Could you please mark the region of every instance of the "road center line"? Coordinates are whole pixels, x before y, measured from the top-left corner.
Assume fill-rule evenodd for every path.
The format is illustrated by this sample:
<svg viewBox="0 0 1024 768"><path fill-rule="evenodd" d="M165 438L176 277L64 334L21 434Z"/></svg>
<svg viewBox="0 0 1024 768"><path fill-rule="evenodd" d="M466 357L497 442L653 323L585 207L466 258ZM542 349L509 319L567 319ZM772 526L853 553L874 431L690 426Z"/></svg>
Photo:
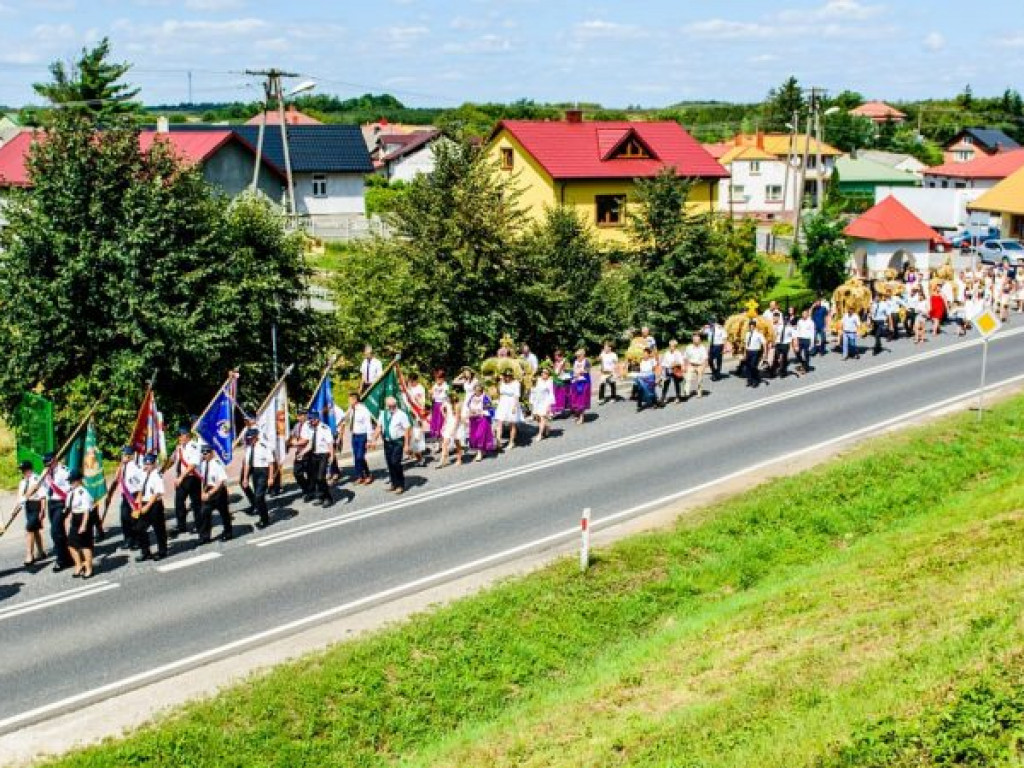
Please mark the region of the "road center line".
<svg viewBox="0 0 1024 768"><path fill-rule="evenodd" d="M222 554L218 552L208 552L183 560L178 560L174 562L156 567L155 570L162 573L166 573L189 567L220 558Z"/></svg>
<svg viewBox="0 0 1024 768"><path fill-rule="evenodd" d="M494 484L639 443L690 429L770 406L785 401L836 387L844 384L979 346L984 342L980 338L877 366L866 370L856 371L802 387L793 391L734 406L696 418L655 428L531 463L520 467L494 472L482 477L461 482L423 494L385 503L360 511L312 522L248 541L251 546L264 547L293 540L304 536L353 523L470 490ZM1000 334L995 340L1013 337L1024 333L1024 326Z"/></svg>
<svg viewBox="0 0 1024 768"><path fill-rule="evenodd" d="M579 526L575 525L556 533L420 578L248 636L231 642L22 713L0 720L0 733L83 703L108 697L249 647L355 611L359 609L416 591L518 556L579 536ZM656 508L775 464L781 463L883 430L932 411L975 398L978 392L974 389L908 412L754 465L718 478L595 520L591 525L605 527L650 509ZM991 384L988 388L994 389L1024 380L1023 374Z"/></svg>

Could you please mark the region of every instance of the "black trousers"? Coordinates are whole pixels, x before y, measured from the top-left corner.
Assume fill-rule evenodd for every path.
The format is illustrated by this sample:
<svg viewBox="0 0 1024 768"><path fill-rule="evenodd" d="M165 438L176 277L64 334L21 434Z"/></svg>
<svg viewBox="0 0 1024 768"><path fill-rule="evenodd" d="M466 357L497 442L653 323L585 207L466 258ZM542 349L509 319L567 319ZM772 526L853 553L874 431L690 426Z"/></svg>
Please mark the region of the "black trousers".
<svg viewBox="0 0 1024 768"><path fill-rule="evenodd" d="M671 373L664 378L662 383L661 400L662 404L666 402L667 396L669 390L670 384L674 385L676 400L681 402L682 398L682 393L683 377L678 377L673 373Z"/></svg>
<svg viewBox="0 0 1024 768"><path fill-rule="evenodd" d="M251 468L249 472L249 484L244 489L247 496L250 500L254 511L259 517L260 522L264 525L269 525L269 512L267 502L269 468Z"/></svg>
<svg viewBox="0 0 1024 768"><path fill-rule="evenodd" d="M761 378L759 368L761 354L761 350L748 350L744 361L745 365L748 386L758 386L761 382Z"/></svg>
<svg viewBox="0 0 1024 768"><path fill-rule="evenodd" d="M313 489L310 473L311 454L307 454L302 457L296 456L293 466L293 472L295 479L305 497L312 495Z"/></svg>
<svg viewBox="0 0 1024 768"><path fill-rule="evenodd" d="M330 503L334 501L327 481L327 474L330 462L329 454L312 454L310 469L311 492L322 502Z"/></svg>
<svg viewBox="0 0 1024 768"><path fill-rule="evenodd" d="M805 372L811 371L810 360L811 339L803 338L798 339L797 359Z"/></svg>
<svg viewBox="0 0 1024 768"><path fill-rule="evenodd" d="M875 354L882 352L882 340L883 336L888 334L888 320L876 320L874 323L873 330L875 341L873 352Z"/></svg>
<svg viewBox="0 0 1024 768"><path fill-rule="evenodd" d="M136 532L138 544L144 556L150 556L149 535L149 529L152 528L155 536L158 552L161 557L166 556L168 549L165 510L163 500L156 500L148 511L144 513L137 519Z"/></svg>
<svg viewBox="0 0 1024 768"><path fill-rule="evenodd" d="M605 400L606 387L610 392L610 398L617 401L617 386L615 381L610 378L604 378L599 385L599 400Z"/></svg>
<svg viewBox="0 0 1024 768"><path fill-rule="evenodd" d="M187 528L187 514L186 503L191 507L194 521L197 529L201 512L201 482L199 478L191 474L181 480L175 491L175 515L178 532L184 533Z"/></svg>
<svg viewBox="0 0 1024 768"><path fill-rule="evenodd" d="M724 349L724 345L711 345L709 352L709 365L713 382L722 378L722 369Z"/></svg>
<svg viewBox="0 0 1024 768"><path fill-rule="evenodd" d="M282 478L281 463L275 463L274 481L269 490L274 495L280 494L282 490L282 483L281 476Z"/></svg>
<svg viewBox="0 0 1024 768"><path fill-rule="evenodd" d="M74 564L69 551L66 529L64 524L65 516L65 502L61 500L51 500L47 503L47 515L50 528L52 545L57 565L64 567L70 567Z"/></svg>
<svg viewBox="0 0 1024 768"><path fill-rule="evenodd" d="M773 377L785 378L788 374L788 361L790 345L786 344L776 344L774 347L774 356L771 371Z"/></svg>
<svg viewBox="0 0 1024 768"><path fill-rule="evenodd" d="M121 529L124 546L134 548L138 546L138 537L136 533L137 522L133 516L133 509L130 503L122 496L120 507L120 515Z"/></svg>
<svg viewBox="0 0 1024 768"><path fill-rule="evenodd" d="M211 539L213 516L215 510L219 514L224 536L230 539L233 535L233 530L231 516L229 510L229 502L227 489L222 487L221 489L207 498L202 507L201 518L199 526L200 541L207 541Z"/></svg>
<svg viewBox="0 0 1024 768"><path fill-rule="evenodd" d="M405 483L404 472L402 465L404 446L403 441L398 441L384 440L384 447L385 456L390 482L393 488L399 488L404 490Z"/></svg>

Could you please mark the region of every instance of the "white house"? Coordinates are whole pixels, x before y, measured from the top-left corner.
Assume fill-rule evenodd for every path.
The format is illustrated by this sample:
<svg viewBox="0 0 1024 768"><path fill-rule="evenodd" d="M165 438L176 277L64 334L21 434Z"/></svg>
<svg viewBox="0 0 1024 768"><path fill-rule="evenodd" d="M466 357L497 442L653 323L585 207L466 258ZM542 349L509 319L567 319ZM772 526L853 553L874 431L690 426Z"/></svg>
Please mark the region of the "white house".
<svg viewBox="0 0 1024 768"><path fill-rule="evenodd" d="M948 256L948 243L941 236L894 197L890 196L867 211L848 225L843 233L850 241L853 265L857 273L866 278L880 277L887 269L899 269L906 262L926 273L944 263Z"/></svg>
<svg viewBox="0 0 1024 768"><path fill-rule="evenodd" d="M439 130L432 129L410 133L382 135L378 137L378 149L374 159L378 172L389 181L410 181L418 175L431 173L435 166L435 151L438 141L443 139Z"/></svg>

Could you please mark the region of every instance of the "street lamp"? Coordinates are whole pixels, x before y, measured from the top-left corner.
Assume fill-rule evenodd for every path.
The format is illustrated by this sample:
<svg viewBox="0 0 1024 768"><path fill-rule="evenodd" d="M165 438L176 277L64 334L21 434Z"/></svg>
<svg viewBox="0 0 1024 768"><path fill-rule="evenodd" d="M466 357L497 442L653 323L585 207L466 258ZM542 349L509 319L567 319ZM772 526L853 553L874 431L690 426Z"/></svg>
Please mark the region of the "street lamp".
<svg viewBox="0 0 1024 768"><path fill-rule="evenodd" d="M307 80L297 85L290 90L287 95L288 99L301 93L313 90L317 85L314 80Z"/></svg>

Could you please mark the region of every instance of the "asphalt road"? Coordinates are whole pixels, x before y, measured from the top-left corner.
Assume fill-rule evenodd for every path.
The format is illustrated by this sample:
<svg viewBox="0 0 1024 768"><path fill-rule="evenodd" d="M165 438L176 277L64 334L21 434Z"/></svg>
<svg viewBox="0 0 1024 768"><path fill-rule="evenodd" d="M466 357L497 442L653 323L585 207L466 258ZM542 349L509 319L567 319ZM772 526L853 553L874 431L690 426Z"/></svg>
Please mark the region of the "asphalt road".
<svg viewBox="0 0 1024 768"><path fill-rule="evenodd" d="M31 574L18 566L0 570L0 648L0 734L68 709L81 697L98 698L191 667L318 621L458 575L528 549L538 549L576 534L582 507L591 507L596 526L774 458L785 457L936 405L977 388L982 348L971 336L962 341L947 334L918 348L903 339L882 355L843 362L834 353L819 361L812 375L778 381L752 392L736 377L713 385L710 397L639 414L628 401L595 408L585 426L560 420L555 437L477 464L437 471L431 467L409 469L409 491L398 500L384 492L382 482L353 493L349 484L338 490L345 499L329 511L304 506L289 493L278 499L273 527L258 533L251 528L252 518L238 515L240 535L232 542L196 550L192 536L173 543L171 557L159 564L137 564L107 542L99 546L97 577L84 583L45 568ZM989 346L988 381L994 385L1024 375L1024 328L1009 327ZM0 549L4 563L20 564L20 536L10 536Z"/></svg>

